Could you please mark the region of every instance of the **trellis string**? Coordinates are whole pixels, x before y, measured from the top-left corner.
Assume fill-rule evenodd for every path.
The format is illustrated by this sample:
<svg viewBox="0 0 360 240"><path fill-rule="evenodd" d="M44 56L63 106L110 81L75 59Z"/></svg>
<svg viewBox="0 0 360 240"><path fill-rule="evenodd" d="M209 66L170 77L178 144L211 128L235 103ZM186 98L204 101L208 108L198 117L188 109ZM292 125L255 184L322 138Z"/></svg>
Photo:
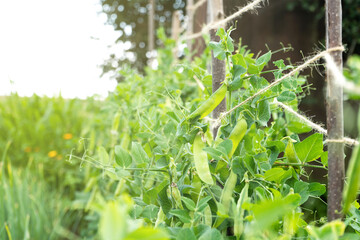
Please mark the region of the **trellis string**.
<svg viewBox="0 0 360 240"><path fill-rule="evenodd" d="M180 40L189 40L197 38L203 35L203 34L207 34L209 30L214 29L227 23L238 17L244 13L249 11L254 10L260 7L260 3L264 1L265 0L255 0L240 9L231 15L227 17L222 20L214 22L211 22L203 27L201 31L196 33L191 34L184 37ZM194 9L196 5L195 3L194 7Z"/></svg>
<svg viewBox="0 0 360 240"><path fill-rule="evenodd" d="M335 51L344 51L344 47L342 46L337 46L339 47L330 48L326 50L319 53L308 60L280 78L276 80L266 87L260 90L255 94L249 97L228 111L223 113L219 118L219 120L223 119L225 117L241 106L245 104L251 100L264 93L273 87L279 84L283 81L289 77L293 76L295 73L300 72L316 61L323 57L324 57L325 54Z"/></svg>
<svg viewBox="0 0 360 240"><path fill-rule="evenodd" d="M292 114L309 126L316 131L323 134L327 136L328 133L326 129L325 129L319 125L311 121L306 117L293 110L292 108L280 102L278 102L275 98L274 103L275 104L276 104L288 112ZM341 139L327 139L326 142L344 143L351 146L358 145L359 145L359 142L357 140L346 137L345 137Z"/></svg>

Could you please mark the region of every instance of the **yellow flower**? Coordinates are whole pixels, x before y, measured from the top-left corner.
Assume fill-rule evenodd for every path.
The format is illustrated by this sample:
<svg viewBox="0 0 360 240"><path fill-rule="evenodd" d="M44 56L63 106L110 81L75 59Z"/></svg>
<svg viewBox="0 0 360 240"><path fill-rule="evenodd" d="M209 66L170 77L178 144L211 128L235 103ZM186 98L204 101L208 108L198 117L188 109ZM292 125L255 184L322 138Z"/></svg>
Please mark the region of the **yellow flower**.
<svg viewBox="0 0 360 240"><path fill-rule="evenodd" d="M63 139L68 140L72 139L73 137L74 136L70 133L66 133L63 135Z"/></svg>
<svg viewBox="0 0 360 240"><path fill-rule="evenodd" d="M27 147L23 150L27 153L30 153L32 151L31 147Z"/></svg>
<svg viewBox="0 0 360 240"><path fill-rule="evenodd" d="M57 151L53 150L54 151L50 151L48 154L48 157L53 158L57 156Z"/></svg>

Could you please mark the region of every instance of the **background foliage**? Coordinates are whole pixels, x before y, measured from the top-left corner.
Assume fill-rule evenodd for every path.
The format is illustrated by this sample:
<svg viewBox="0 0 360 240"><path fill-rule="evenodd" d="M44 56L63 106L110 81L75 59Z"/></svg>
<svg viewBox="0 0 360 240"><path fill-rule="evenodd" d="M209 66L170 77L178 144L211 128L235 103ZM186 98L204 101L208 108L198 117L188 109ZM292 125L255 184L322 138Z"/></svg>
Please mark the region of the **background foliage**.
<svg viewBox="0 0 360 240"><path fill-rule="evenodd" d="M273 60L279 51L270 51L255 55L243 45L235 46L230 34L232 30L219 29L220 42L210 42L202 57L190 62L186 58L178 59L173 56L175 41L167 38L165 28L156 33L162 47L157 52L157 68L144 67L142 71L128 65L119 69L123 79L105 101L90 98L86 100L38 97L23 98L15 94L0 98L0 158L0 191L1 197L0 224L0 239L7 239L245 239L358 239L360 230L359 221L360 217L359 204L350 197L349 210L344 221L327 222L326 216L326 186L313 178L313 169L327 170L327 153L323 135L315 132L292 114L278 107L276 101L286 104L297 112L300 101L312 91L305 77L298 73L239 107L222 119L217 137L213 137L211 129L214 123L208 113L227 94L228 110L267 87L271 80L280 78L295 67L283 60ZM223 92L212 95L212 77L207 68L211 48L215 56L226 61L227 73ZM359 67L358 56L349 59L346 75L349 80L356 81ZM265 68L273 63L274 68Z"/></svg>
<svg viewBox="0 0 360 240"><path fill-rule="evenodd" d="M148 27L147 28L149 4L145 1L138 1L102 0L103 12L107 14L108 18L108 24L113 25L115 30L119 32L120 36L116 42L128 42L130 47L127 50L128 54L119 56L115 53L110 55L108 60L103 63L103 73L111 72L119 81L121 78L115 70L120 66L129 63L141 72L149 57L147 45ZM359 6L360 0L342 0L343 12L343 41L349 50L347 55L356 54L360 54L359 44L360 38L359 31L360 12L359 8L353 6ZM181 19L185 27L184 21L186 14L186 1L180 0L175 1L156 1L155 16L155 28L163 27L168 37L171 33L171 22L174 11L179 10L182 14ZM296 0L287 1L285 10L295 13L303 12L306 18L306 13L315 14L315 21L310 24L319 24L322 26L324 22L324 1L315 1L308 0L300 1ZM247 1L240 1L228 0L224 0L225 9L230 9L230 13L234 12L233 6L244 5ZM244 33L245 35L256 34L256 38L263 39L262 34L266 34L259 31L254 31L254 33ZM281 20L277 19L273 19L274 25L281 26ZM325 37L320 35L315 41L324 42ZM157 38L156 45L160 48L161 40ZM294 33L293 40L302 37ZM125 33L131 29L131 35ZM300 50L307 51L307 49L298 49ZM269 2L271 5L276 3ZM311 35L314 33L307 33ZM313 31L317 30L316 27Z"/></svg>

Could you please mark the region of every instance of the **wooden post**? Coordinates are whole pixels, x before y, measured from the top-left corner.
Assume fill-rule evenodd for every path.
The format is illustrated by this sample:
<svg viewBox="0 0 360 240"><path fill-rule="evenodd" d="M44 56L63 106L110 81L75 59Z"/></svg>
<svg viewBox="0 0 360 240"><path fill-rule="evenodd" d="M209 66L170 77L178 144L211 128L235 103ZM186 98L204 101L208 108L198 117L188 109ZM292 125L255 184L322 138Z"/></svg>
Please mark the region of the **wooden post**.
<svg viewBox="0 0 360 240"><path fill-rule="evenodd" d="M226 72L225 64L225 60L220 60L214 57L213 50L212 53L212 88L214 93L220 86L225 79L225 70ZM214 22L223 19L223 0L208 0L209 18L209 22ZM216 119L220 116L221 113L226 111L226 98L213 110L213 118ZM211 41L219 41L219 37L216 34L216 28L210 31ZM219 127L213 128L213 135L215 139ZM224 28L226 26L220 26Z"/></svg>
<svg viewBox="0 0 360 240"><path fill-rule="evenodd" d="M154 49L154 34L155 29L154 25L155 5L155 0L150 0L149 3L148 23L148 51L152 53L152 52ZM151 57L152 59L152 56Z"/></svg>
<svg viewBox="0 0 360 240"><path fill-rule="evenodd" d="M193 24L193 32L195 33L200 32L206 23L207 19L207 6L206 2L204 2L195 9L193 15L194 13ZM205 41L204 40L202 36L199 37L194 39L193 45L192 48L193 53L192 57L193 59L196 57L201 57L206 47ZM201 0L196 0L196 2L194 6L197 5Z"/></svg>
<svg viewBox="0 0 360 240"><path fill-rule="evenodd" d="M344 180L344 143L333 142L329 141L328 146L328 209L327 213L329 222L342 217L341 210L341 205ZM327 103L326 101L328 137L331 140L343 140L343 93L342 86L339 85L331 72L327 68ZM337 47L342 45L342 13L341 0L326 0L326 44L327 48ZM331 56L334 60L337 66L342 69L342 51L331 52Z"/></svg>
<svg viewBox="0 0 360 240"><path fill-rule="evenodd" d="M174 11L172 17L172 25L171 34L171 38L176 41L178 40L181 32L181 26L180 15L181 15L180 11Z"/></svg>
<svg viewBox="0 0 360 240"><path fill-rule="evenodd" d="M192 33L193 35L193 31L194 13L193 8L194 2L193 0L187 0L187 10L188 22L186 32L189 37ZM188 41L187 39L187 44L190 54L192 51L192 40L190 39Z"/></svg>
<svg viewBox="0 0 360 240"><path fill-rule="evenodd" d="M172 17L172 22L171 37L177 44L177 42L180 36L181 30L181 26L180 15L181 15L180 11L174 11ZM175 61L178 57L178 48L176 43L175 49L174 47L173 52L173 58Z"/></svg>

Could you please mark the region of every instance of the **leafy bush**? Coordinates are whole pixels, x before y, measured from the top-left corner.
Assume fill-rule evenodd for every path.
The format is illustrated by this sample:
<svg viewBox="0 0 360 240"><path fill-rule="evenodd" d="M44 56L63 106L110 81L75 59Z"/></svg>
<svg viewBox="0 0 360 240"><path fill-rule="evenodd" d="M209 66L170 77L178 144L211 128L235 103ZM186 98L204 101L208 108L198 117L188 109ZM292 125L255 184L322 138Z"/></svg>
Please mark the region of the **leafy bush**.
<svg viewBox="0 0 360 240"><path fill-rule="evenodd" d="M279 79L295 66L285 64L283 60L273 61L276 69L263 71L274 54L270 51L257 57L240 45L235 52L230 33L220 29L217 33L221 40L209 44L215 56L227 62L227 76L222 89L210 96L211 90L211 78L200 59L191 64L191 68L185 63L178 63L185 71L181 72L169 62L158 65L160 70L147 69L146 74L142 76L130 70L125 75L125 80L108 100L120 115L113 130L118 131L119 138L108 152L103 147L93 159L86 155L85 159L104 171L108 178L106 191L97 187L87 188L93 189L92 196L87 199L86 206L104 218L105 214L100 208L96 199L116 200L123 194L130 195L134 201L134 206L130 213L131 219L142 221L142 226L166 228L171 239L287 239L298 238L321 239L336 239L343 235L349 238L356 236L345 232L346 224L340 221L331 222L319 227L319 223L324 222L325 197L326 185L310 180L309 168L327 169L327 153L324 149L324 136L319 133L310 133L312 129L294 115L280 108L277 103L281 102L296 111L300 100L308 90L305 78L297 74L269 88L270 82L263 77L265 72L271 72L275 79ZM207 116L226 95L228 103L228 112L222 116L219 130L215 139L211 130L216 121ZM176 88L177 80L199 78L198 87L189 81L185 92ZM269 89L258 94L264 87ZM307 138L302 137L302 133L307 133ZM314 209L310 214L306 209ZM109 234L113 229L107 228Z"/></svg>

